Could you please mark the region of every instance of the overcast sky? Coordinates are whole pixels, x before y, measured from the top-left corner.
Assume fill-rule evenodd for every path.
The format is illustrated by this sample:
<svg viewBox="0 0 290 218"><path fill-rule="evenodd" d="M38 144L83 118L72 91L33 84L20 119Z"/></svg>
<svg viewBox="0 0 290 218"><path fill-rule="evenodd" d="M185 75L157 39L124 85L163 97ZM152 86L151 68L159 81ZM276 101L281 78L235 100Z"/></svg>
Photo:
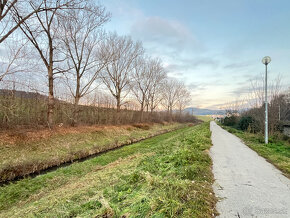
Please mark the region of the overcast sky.
<svg viewBox="0 0 290 218"><path fill-rule="evenodd" d="M264 71L264 67L261 62L262 58L267 55L273 59L269 67L269 81L274 80L278 74L282 75L284 87L290 86L290 0L161 0L102 0L100 1L112 14L112 20L104 27L110 31L115 31L119 34L131 35L136 40L141 40L148 54L162 58L164 65L169 72L169 76L177 78L185 82L192 92L192 107L219 108L221 104L241 98L247 94L250 80L261 75Z"/></svg>

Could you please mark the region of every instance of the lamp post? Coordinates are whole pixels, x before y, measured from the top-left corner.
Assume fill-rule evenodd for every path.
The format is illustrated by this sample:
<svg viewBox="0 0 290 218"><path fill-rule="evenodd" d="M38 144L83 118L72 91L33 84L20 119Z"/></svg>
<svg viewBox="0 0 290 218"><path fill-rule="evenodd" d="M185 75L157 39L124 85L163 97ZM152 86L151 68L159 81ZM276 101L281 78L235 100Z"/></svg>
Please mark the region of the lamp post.
<svg viewBox="0 0 290 218"><path fill-rule="evenodd" d="M265 64L265 144L268 144L268 109L267 92L267 65L271 62L271 58L268 56L267 56L262 59L262 63Z"/></svg>

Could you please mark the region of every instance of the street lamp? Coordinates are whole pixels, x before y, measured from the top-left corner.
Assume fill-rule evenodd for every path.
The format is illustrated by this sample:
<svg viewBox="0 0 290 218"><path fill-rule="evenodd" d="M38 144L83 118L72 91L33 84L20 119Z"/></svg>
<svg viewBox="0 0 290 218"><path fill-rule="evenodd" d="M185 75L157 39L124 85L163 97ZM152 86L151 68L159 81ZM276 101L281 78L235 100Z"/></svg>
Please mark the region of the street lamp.
<svg viewBox="0 0 290 218"><path fill-rule="evenodd" d="M268 144L268 110L267 93L267 65L271 62L271 58L268 56L267 56L262 59L262 63L265 64L265 144Z"/></svg>

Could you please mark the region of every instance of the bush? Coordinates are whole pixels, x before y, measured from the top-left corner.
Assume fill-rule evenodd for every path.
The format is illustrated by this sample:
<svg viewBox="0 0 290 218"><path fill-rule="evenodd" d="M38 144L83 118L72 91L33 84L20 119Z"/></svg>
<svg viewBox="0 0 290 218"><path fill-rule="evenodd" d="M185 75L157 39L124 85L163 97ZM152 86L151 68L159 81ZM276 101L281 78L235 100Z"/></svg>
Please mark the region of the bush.
<svg viewBox="0 0 290 218"><path fill-rule="evenodd" d="M255 120L252 116L242 116L238 124L238 128L243 131L248 131L252 133L256 133L262 130L261 129L259 122Z"/></svg>
<svg viewBox="0 0 290 218"><path fill-rule="evenodd" d="M252 122L253 124L253 118L249 116L243 116L240 120L238 124L239 129L244 130L242 131L248 130L249 127Z"/></svg>
<svg viewBox="0 0 290 218"><path fill-rule="evenodd" d="M227 126L231 126L232 127L237 126L238 122L238 117L236 116L228 116L230 117L225 117L223 121L223 124Z"/></svg>
<svg viewBox="0 0 290 218"><path fill-rule="evenodd" d="M283 140L285 141L290 140L290 137L286 135L283 135L282 137L282 141Z"/></svg>
<svg viewBox="0 0 290 218"><path fill-rule="evenodd" d="M149 130L150 128L151 127L147 124L137 123L138 124L133 124L134 127L139 128L143 130Z"/></svg>
<svg viewBox="0 0 290 218"><path fill-rule="evenodd" d="M252 123L250 123L248 130L248 131L252 133L256 133L261 132L262 128L259 122L254 119Z"/></svg>
<svg viewBox="0 0 290 218"><path fill-rule="evenodd" d="M233 133L237 133L238 131L236 129L230 128L228 131L228 132Z"/></svg>

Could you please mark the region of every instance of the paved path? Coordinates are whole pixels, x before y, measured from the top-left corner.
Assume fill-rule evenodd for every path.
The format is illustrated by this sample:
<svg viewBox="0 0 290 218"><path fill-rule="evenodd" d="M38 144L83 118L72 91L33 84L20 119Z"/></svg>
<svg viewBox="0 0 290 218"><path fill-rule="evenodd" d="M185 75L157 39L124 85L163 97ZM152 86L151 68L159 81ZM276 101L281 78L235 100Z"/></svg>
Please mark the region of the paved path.
<svg viewBox="0 0 290 218"><path fill-rule="evenodd" d="M214 189L216 196L220 199L217 205L217 209L220 213L220 217L262 217L281 218L285 217L290 218L290 180L281 174L282 173L251 149L242 143L240 139L224 130L214 122L211 122L212 139L213 145L210 152L213 160L213 171L216 181L214 185Z"/></svg>

